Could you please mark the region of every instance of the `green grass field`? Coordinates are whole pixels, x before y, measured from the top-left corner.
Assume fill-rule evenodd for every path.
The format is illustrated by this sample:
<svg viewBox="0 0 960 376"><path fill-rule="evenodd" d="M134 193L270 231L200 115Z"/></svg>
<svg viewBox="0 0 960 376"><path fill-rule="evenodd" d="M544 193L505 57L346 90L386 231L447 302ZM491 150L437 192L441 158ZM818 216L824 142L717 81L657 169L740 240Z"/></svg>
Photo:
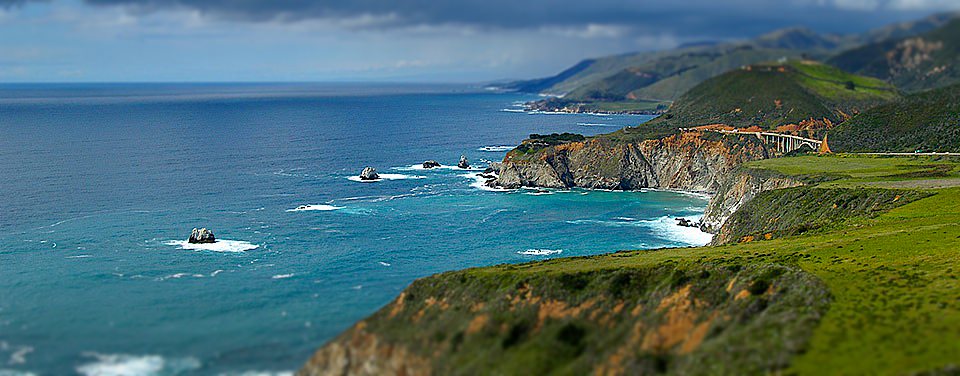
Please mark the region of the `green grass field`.
<svg viewBox="0 0 960 376"><path fill-rule="evenodd" d="M900 207L874 218L848 220L844 226L830 232L716 247L638 251L589 258L561 259L525 265L523 271L533 273L571 273L591 270L644 267L670 262L685 264L716 263L726 260L748 258L754 262L794 260L796 265L820 278L834 297L829 309L816 329L806 352L794 360L790 369L800 374L903 374L960 364L960 212L960 188L934 189L934 195ZM924 181L929 177L902 177L910 173L929 170L932 165L951 165L947 178L960 180L960 162L931 158L885 158L842 156L809 156L763 160L751 163L749 167L775 170L790 175L830 175L839 179L821 184L834 187L855 187L867 182ZM497 272L497 267L475 271L479 273ZM513 265L498 268L515 270Z"/></svg>
<svg viewBox="0 0 960 376"><path fill-rule="evenodd" d="M833 225L799 235L735 243L721 246L634 251L454 271L416 280L399 298L334 341L341 343L386 343L390 351L405 354L421 369L442 373L545 374L610 374L657 373L690 375L739 374L861 375L952 374L960 360L960 188L923 188L926 180L960 181L960 160L926 157L889 158L835 155L780 158L749 163L745 167L803 176L810 190L855 192L862 184L875 184L870 192L884 191L882 183L913 182L914 201L885 206L881 212L845 217ZM832 207L828 197L810 196L813 202L793 208ZM885 202L899 201L899 196L881 195Z"/></svg>

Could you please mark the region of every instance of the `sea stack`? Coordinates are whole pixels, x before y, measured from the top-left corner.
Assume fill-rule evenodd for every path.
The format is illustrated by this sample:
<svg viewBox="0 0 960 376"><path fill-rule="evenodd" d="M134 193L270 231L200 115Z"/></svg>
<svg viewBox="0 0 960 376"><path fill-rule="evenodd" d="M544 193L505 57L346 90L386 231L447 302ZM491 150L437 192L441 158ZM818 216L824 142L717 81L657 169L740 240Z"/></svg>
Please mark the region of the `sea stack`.
<svg viewBox="0 0 960 376"><path fill-rule="evenodd" d="M193 228L193 229L187 243L199 244L204 243L215 243L216 241L214 233L210 230L206 228Z"/></svg>
<svg viewBox="0 0 960 376"><path fill-rule="evenodd" d="M429 160L424 162L423 161L422 167L425 169L429 169L437 167L441 167L441 164L434 160Z"/></svg>
<svg viewBox="0 0 960 376"><path fill-rule="evenodd" d="M375 168L371 167L365 167L360 174L359 177L362 180L374 180L379 179L379 176Z"/></svg>
<svg viewBox="0 0 960 376"><path fill-rule="evenodd" d="M463 155L461 155L461 157L458 163L458 167L462 169L466 169L470 168L470 166L469 162L465 156Z"/></svg>

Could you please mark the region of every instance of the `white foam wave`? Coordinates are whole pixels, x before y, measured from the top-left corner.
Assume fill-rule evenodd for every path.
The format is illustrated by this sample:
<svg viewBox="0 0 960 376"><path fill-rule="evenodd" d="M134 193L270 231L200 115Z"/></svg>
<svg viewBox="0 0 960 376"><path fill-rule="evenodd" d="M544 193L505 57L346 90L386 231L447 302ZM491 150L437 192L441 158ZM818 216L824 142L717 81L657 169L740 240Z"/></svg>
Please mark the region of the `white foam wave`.
<svg viewBox="0 0 960 376"><path fill-rule="evenodd" d="M528 195L536 196L547 195L551 195L555 193L554 191L544 190L538 190L536 191L531 191L523 192L523 194Z"/></svg>
<svg viewBox="0 0 960 376"><path fill-rule="evenodd" d="M181 249L199 251L226 252L241 252L255 249L260 246L244 241L218 239L215 243L204 243L200 244L196 243L190 243L184 240L172 240L164 242L164 244L172 246L177 246Z"/></svg>
<svg viewBox="0 0 960 376"><path fill-rule="evenodd" d="M512 191L509 189L497 187L491 187L485 184L488 179L477 174L463 174L459 176L475 180L469 184L470 187L486 191L499 192L503 192Z"/></svg>
<svg viewBox="0 0 960 376"><path fill-rule="evenodd" d="M287 212L308 211L332 211L342 209L344 208L336 206L324 204L309 204L307 205L301 205L296 208L286 210Z"/></svg>
<svg viewBox="0 0 960 376"><path fill-rule="evenodd" d="M95 358L96 361L76 367L77 373L88 376L119 376L140 375L144 376L161 375L171 375L178 374L199 369L201 365L200 361L194 358L183 358L167 359L158 355L140 355L86 353L86 356Z"/></svg>
<svg viewBox="0 0 960 376"><path fill-rule="evenodd" d="M504 108L506 109L501 109L500 111L505 112L518 113L522 113L527 111L525 109L513 108Z"/></svg>
<svg viewBox="0 0 960 376"><path fill-rule="evenodd" d="M425 176L398 174L380 173L378 179L368 180L364 180L357 176L351 176L346 179L357 182L370 183L377 182L385 180L399 180L418 179L422 179L426 178Z"/></svg>
<svg viewBox="0 0 960 376"><path fill-rule="evenodd" d="M512 150L516 147L515 146L505 145L497 145L493 146L487 146L481 147L477 149L478 151L489 152L503 152Z"/></svg>
<svg viewBox="0 0 960 376"><path fill-rule="evenodd" d="M456 166L456 164L444 164L438 167L426 168L423 167L421 163L408 166L404 167L395 167L391 169L402 171L417 171L440 170L470 171L483 171L487 166L472 166L466 169Z"/></svg>
<svg viewBox="0 0 960 376"><path fill-rule="evenodd" d="M662 234L667 238L688 245L700 246L708 244L712 239L713 235L702 231L698 228L692 227L678 226L675 217L664 216L657 219L644 221L639 221L643 224L651 228L656 232ZM685 217L692 221L697 222L702 219L702 215Z"/></svg>
<svg viewBox="0 0 960 376"><path fill-rule="evenodd" d="M379 264L383 266L389 267L392 265L389 263L380 261Z"/></svg>
<svg viewBox="0 0 960 376"><path fill-rule="evenodd" d="M561 249L555 249L557 250L549 249L529 249L525 250L516 252L522 255L529 255L542 256L562 253L564 251Z"/></svg>
<svg viewBox="0 0 960 376"><path fill-rule="evenodd" d="M88 258L92 257L92 255L86 254L80 254L82 255L78 255L66 256L65 258L69 259L73 259Z"/></svg>
<svg viewBox="0 0 960 376"><path fill-rule="evenodd" d="M35 376L38 374L34 373L25 371L13 370L0 369L0 376Z"/></svg>
<svg viewBox="0 0 960 376"><path fill-rule="evenodd" d="M620 125L603 123L595 123L583 122L579 122L575 124L579 126L592 127L621 127Z"/></svg>
<svg viewBox="0 0 960 376"><path fill-rule="evenodd" d="M291 273L289 274L280 274L274 275L270 278L275 279L285 279L293 277L296 274Z"/></svg>
<svg viewBox="0 0 960 376"><path fill-rule="evenodd" d="M618 217L614 220L598 220L592 219L570 220L565 222L569 224L582 225L596 225L614 227L646 227L662 237L685 245L700 246L707 244L712 240L712 234L706 233L695 227L686 227L677 225L675 218L670 216L665 216L654 219L646 220L638 220L634 218L626 217ZM702 218L702 215L684 217L690 220L696 222Z"/></svg>

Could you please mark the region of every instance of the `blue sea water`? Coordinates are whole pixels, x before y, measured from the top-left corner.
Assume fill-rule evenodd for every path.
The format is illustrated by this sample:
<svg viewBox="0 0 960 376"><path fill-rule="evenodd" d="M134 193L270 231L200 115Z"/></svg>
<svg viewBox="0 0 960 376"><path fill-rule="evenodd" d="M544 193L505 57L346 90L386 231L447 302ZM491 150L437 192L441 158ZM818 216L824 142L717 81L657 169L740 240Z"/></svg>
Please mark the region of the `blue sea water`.
<svg viewBox="0 0 960 376"><path fill-rule="evenodd" d="M531 114L514 111L531 96L485 92L462 86L325 84L242 85L184 84L110 85L0 85L0 374L241 374L247 372L288 372L297 369L318 346L391 300L412 280L435 273L468 267L638 249L701 244L710 238L694 230L674 226L672 216L697 217L707 202L701 197L671 192L538 191L528 190L497 192L479 189L473 172L446 168L423 171L411 167L431 158L452 166L463 153L477 166L502 159L506 149L533 133L574 132L591 135L646 121L650 116L614 116ZM182 249L192 227L210 227L225 242L214 250ZM374 166L391 178L369 184L351 180L365 166Z"/></svg>

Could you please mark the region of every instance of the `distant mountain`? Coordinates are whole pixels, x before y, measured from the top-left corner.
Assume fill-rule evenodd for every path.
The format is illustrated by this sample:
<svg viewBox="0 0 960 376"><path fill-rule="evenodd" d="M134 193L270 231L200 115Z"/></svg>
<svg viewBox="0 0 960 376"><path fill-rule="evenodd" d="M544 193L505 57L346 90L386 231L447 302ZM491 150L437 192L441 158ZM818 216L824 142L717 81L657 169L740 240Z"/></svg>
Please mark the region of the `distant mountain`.
<svg viewBox="0 0 960 376"><path fill-rule="evenodd" d="M825 58L840 51L890 38L902 38L930 31L942 26L954 18L956 14L939 14L919 20L895 24L854 35L823 35L804 28L788 28L771 32L748 41L720 43L701 43L682 46L672 50L625 54L585 60L557 75L541 79L515 82L502 86L508 89L557 95L565 94L563 98L541 102L541 109L582 111L607 110L628 112L632 110L649 111L664 107L688 90L707 79L741 66L786 58Z"/></svg>
<svg viewBox="0 0 960 376"><path fill-rule="evenodd" d="M522 92L537 93L548 90L552 87L572 78L591 67L596 61L592 59L586 59L554 76L538 79L511 82L501 86L501 88L509 90L514 90Z"/></svg>
<svg viewBox="0 0 960 376"><path fill-rule="evenodd" d="M916 36L888 39L849 50L829 59L830 63L850 72L880 78L888 81L905 91L913 92L960 83L960 19L955 19L937 28Z"/></svg>
<svg viewBox="0 0 960 376"><path fill-rule="evenodd" d="M829 132L828 143L833 152L869 152L873 151L892 152L913 152L919 150L926 152L960 152L960 85L953 85L944 88L936 89L908 96L901 100L875 107L851 119Z"/></svg>
<svg viewBox="0 0 960 376"><path fill-rule="evenodd" d="M632 140L658 138L676 132L677 128L719 124L742 128L755 126L767 130L791 131L809 136L822 134L826 129L870 108L897 99L899 95L894 87L880 80L846 73L834 67L811 61L792 61L782 64L761 64L745 66L704 81L681 96L665 114L643 125L610 134L614 138L626 138Z"/></svg>

